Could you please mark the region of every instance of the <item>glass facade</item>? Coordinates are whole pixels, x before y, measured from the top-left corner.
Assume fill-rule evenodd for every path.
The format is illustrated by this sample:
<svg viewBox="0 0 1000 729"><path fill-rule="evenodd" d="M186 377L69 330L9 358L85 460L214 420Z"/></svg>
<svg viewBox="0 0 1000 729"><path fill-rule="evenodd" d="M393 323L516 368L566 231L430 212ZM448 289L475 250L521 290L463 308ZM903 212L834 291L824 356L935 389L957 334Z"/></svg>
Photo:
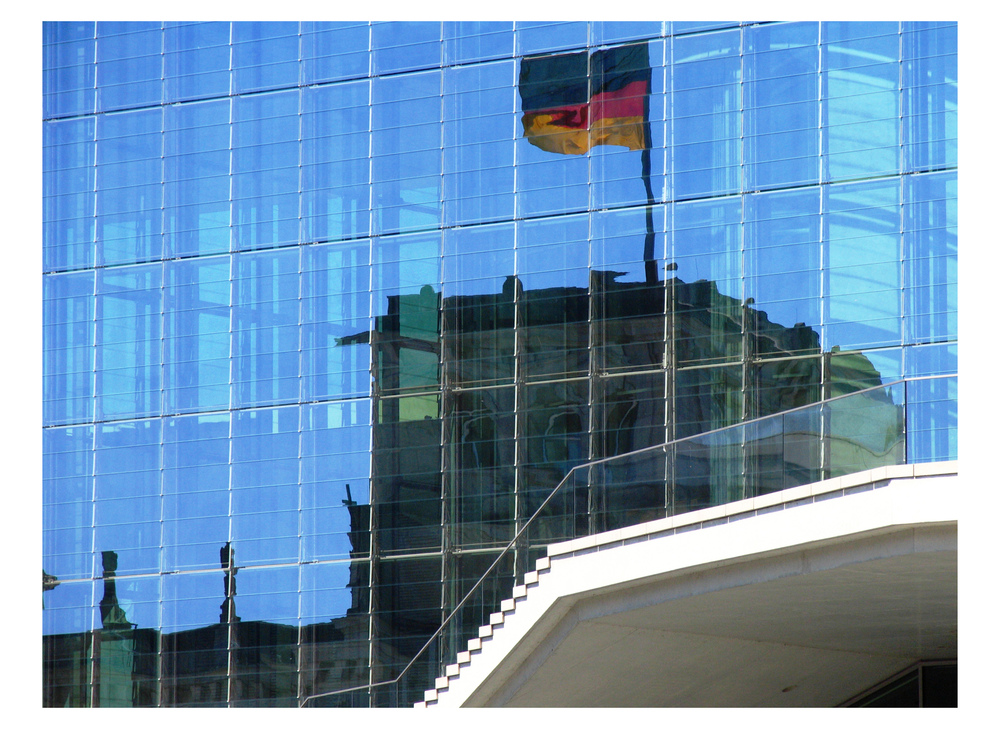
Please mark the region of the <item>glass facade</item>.
<svg viewBox="0 0 1000 729"><path fill-rule="evenodd" d="M390 22L61 22L44 24L43 387L43 681L46 706L296 706L306 698L394 679L571 468L905 378L955 374L957 366L957 28L945 22ZM904 445L911 462L955 459L956 378L909 382ZM644 488L615 497L651 518L716 503L712 494L681 500ZM551 523L550 542L613 527L586 498ZM376 688L323 696L309 705L388 705L415 700ZM749 467L740 481L749 496L781 482ZM431 659L412 687L418 698L437 672ZM720 454L718 469L747 468Z"/></svg>

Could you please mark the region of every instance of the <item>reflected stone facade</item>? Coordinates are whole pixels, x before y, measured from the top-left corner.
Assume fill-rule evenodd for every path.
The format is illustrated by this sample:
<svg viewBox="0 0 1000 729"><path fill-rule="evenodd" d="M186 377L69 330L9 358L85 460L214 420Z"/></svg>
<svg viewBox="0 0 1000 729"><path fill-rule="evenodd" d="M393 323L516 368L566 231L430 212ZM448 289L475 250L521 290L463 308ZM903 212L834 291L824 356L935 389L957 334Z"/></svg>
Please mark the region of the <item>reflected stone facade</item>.
<svg viewBox="0 0 1000 729"><path fill-rule="evenodd" d="M927 379L908 387L905 416L896 381L957 371L957 31L954 23L449 22L215 22L63 22L44 25L43 436L43 682L45 706L398 706L419 699L454 650L482 624L544 544L719 504L882 464L955 459L956 380ZM529 543L518 542L434 644L424 645L557 486L566 481ZM851 404L797 412L776 427L764 417L871 388ZM654 459L627 455L670 442ZM738 435L698 437L745 422Z"/></svg>

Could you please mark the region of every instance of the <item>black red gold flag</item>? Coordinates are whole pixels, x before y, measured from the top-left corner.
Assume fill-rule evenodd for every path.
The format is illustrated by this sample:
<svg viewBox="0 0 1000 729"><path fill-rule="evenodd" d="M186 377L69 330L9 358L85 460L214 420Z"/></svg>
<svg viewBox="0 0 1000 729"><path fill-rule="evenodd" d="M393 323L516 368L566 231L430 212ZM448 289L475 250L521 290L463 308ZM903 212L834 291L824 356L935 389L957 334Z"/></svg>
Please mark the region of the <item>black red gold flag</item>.
<svg viewBox="0 0 1000 729"><path fill-rule="evenodd" d="M651 77L647 43L641 43L600 50L593 53L579 52L524 58L521 63L519 88L522 104L524 134L531 144L546 151L563 154L584 154L596 145L616 145L639 151L648 148L648 98Z"/></svg>

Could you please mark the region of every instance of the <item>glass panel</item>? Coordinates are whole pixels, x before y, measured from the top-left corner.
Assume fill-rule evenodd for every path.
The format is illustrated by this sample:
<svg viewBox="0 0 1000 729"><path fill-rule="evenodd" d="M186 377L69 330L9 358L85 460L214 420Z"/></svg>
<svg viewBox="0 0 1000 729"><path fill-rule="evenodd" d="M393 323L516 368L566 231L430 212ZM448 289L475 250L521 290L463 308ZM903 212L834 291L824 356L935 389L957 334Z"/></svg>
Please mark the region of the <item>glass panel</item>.
<svg viewBox="0 0 1000 729"><path fill-rule="evenodd" d="M340 559L367 555L370 551L370 536L371 414L371 401L366 399L337 403L329 403L306 406L303 415L301 495L303 559Z"/></svg>
<svg viewBox="0 0 1000 729"><path fill-rule="evenodd" d="M214 568L218 563L218 549L229 539L230 487L229 450L229 414L220 414L169 418L164 421L163 474L163 532L164 566L166 570Z"/></svg>
<svg viewBox="0 0 1000 729"><path fill-rule="evenodd" d="M236 97L233 108L232 142L233 173L232 178L234 245L240 249L269 247L297 241L299 237L299 90Z"/></svg>
<svg viewBox="0 0 1000 729"><path fill-rule="evenodd" d="M303 211L306 235L310 241L323 241L366 236L370 229L370 217L369 82L361 81L306 89L303 93L302 140L302 159Z"/></svg>
<svg viewBox="0 0 1000 729"><path fill-rule="evenodd" d="M159 104L162 98L163 75L162 60L163 34L159 23L115 22L97 22L97 49L98 111Z"/></svg>
<svg viewBox="0 0 1000 729"><path fill-rule="evenodd" d="M855 179L893 173L900 169L899 150L899 39L897 23L844 22L823 24L824 41L822 65L824 131L825 179Z"/></svg>
<svg viewBox="0 0 1000 729"><path fill-rule="evenodd" d="M512 56L514 51L514 40L513 23L492 21L469 21L461 22L445 21L443 27L445 62L450 65Z"/></svg>
<svg viewBox="0 0 1000 729"><path fill-rule="evenodd" d="M443 321L444 376L455 385L511 381L514 373L514 226L509 224L450 229L445 234Z"/></svg>
<svg viewBox="0 0 1000 729"><path fill-rule="evenodd" d="M372 171L376 230L381 234L439 226L441 211L441 163L442 76L440 71L376 78L373 87L372 117L374 130L372 137L373 151Z"/></svg>
<svg viewBox="0 0 1000 729"><path fill-rule="evenodd" d="M765 350L758 354L765 355L780 351L817 350L819 345L821 265L822 247L820 243L820 196L818 188L754 196L747 200L747 292L753 301L751 329L759 333L779 329L781 333L773 345L761 340Z"/></svg>
<svg viewBox="0 0 1000 729"><path fill-rule="evenodd" d="M229 251L230 225L230 123L231 107L228 99L201 103L168 106L165 113L164 158L165 247L168 255L175 256Z"/></svg>
<svg viewBox="0 0 1000 729"><path fill-rule="evenodd" d="M242 93L296 85L299 79L299 24L295 22L271 22L235 22L232 26L232 56L234 93Z"/></svg>
<svg viewBox="0 0 1000 729"><path fill-rule="evenodd" d="M161 253L163 179L162 166L163 122L161 109L153 109L106 114L99 117L97 127L97 236L99 261L106 264L126 263L159 258Z"/></svg>
<svg viewBox="0 0 1000 729"><path fill-rule="evenodd" d="M411 235L378 238L375 245L374 295L373 302L375 313L374 351L375 383L379 391L388 393L415 388L425 389L434 388L439 384L440 337L440 237L436 235Z"/></svg>
<svg viewBox="0 0 1000 729"><path fill-rule="evenodd" d="M97 418L137 417L160 414L161 407L162 287L162 265L152 265L100 270L97 282L96 384Z"/></svg>
<svg viewBox="0 0 1000 729"><path fill-rule="evenodd" d="M232 528L234 547L239 551L239 565L265 564L296 561L299 554L299 411L297 407L239 411L233 419Z"/></svg>
<svg viewBox="0 0 1000 729"><path fill-rule="evenodd" d="M71 116L95 112L96 93L95 84L96 71L95 22L44 22L43 27L44 46L43 51L43 109L46 117Z"/></svg>
<svg viewBox="0 0 1000 729"><path fill-rule="evenodd" d="M512 218L514 214L514 138L515 134L514 97L514 62L507 61L449 69L445 72L444 123L444 176L445 222L450 225Z"/></svg>
<svg viewBox="0 0 1000 729"><path fill-rule="evenodd" d="M440 66L442 57L441 22L397 22L377 22L372 24L372 44L375 73L380 75Z"/></svg>
<svg viewBox="0 0 1000 729"><path fill-rule="evenodd" d="M824 350L898 344L902 343L900 237L899 183L894 180L884 182L828 186L824 193L824 237L828 242L828 262L824 272L825 313Z"/></svg>
<svg viewBox="0 0 1000 729"><path fill-rule="evenodd" d="M904 295L905 336L908 343L955 340L957 336L957 173L938 173L925 175L909 176L904 180L903 238L904 242L904 275L907 286Z"/></svg>
<svg viewBox="0 0 1000 729"><path fill-rule="evenodd" d="M675 38L672 44L673 61L669 73L672 115L671 161L673 166L673 186L675 198L680 199L738 191L741 183L742 113L742 73L740 31Z"/></svg>
<svg viewBox="0 0 1000 729"><path fill-rule="evenodd" d="M174 261L165 264L164 313L164 368L165 408L172 413L225 408L229 405L230 363L230 256Z"/></svg>
<svg viewBox="0 0 1000 729"><path fill-rule="evenodd" d="M160 455L161 426L159 419L98 426L95 459L95 552L114 551L118 555L117 574L155 573L160 570L161 517Z"/></svg>
<svg viewBox="0 0 1000 729"><path fill-rule="evenodd" d="M589 215L575 215L535 221L522 221L517 230L517 292L519 324L523 333L519 345L521 376L528 380L586 372L589 366L589 244Z"/></svg>
<svg viewBox="0 0 1000 729"><path fill-rule="evenodd" d="M517 40L517 53L522 56L568 48L586 47L588 40L588 22L560 22L520 21L515 23Z"/></svg>
<svg viewBox="0 0 1000 729"><path fill-rule="evenodd" d="M354 243L341 243L310 246L304 249L302 284L303 308L302 340L303 354L302 361L303 397L307 400L368 395L371 387L371 334L372 326L370 314L370 240Z"/></svg>
<svg viewBox="0 0 1000 729"><path fill-rule="evenodd" d="M93 119L81 119L46 123L43 127L43 254L44 270L49 271L86 267L93 264L95 227L94 214L96 201L94 164L96 156L95 123Z"/></svg>
<svg viewBox="0 0 1000 729"><path fill-rule="evenodd" d="M164 55L163 59L165 96L168 102L172 102L211 97L224 96L230 94L231 72L230 22L185 23L166 22L163 30Z"/></svg>
<svg viewBox="0 0 1000 729"><path fill-rule="evenodd" d="M301 26L302 30L302 62L303 83L309 84L368 76L370 60L369 47L369 27L368 23L346 22L302 22Z"/></svg>
<svg viewBox="0 0 1000 729"><path fill-rule="evenodd" d="M441 542L441 422L439 396L432 394L407 397L382 397L376 405L372 435L373 523L378 526L373 538L373 550L388 554L406 552L422 552L439 549Z"/></svg>
<svg viewBox="0 0 1000 729"><path fill-rule="evenodd" d="M78 273L46 276L43 280L43 422L47 425L88 421L93 418L94 370L94 348L95 275L92 270Z"/></svg>
<svg viewBox="0 0 1000 729"><path fill-rule="evenodd" d="M42 551L43 571L53 579L62 581L93 576L93 436L93 426L83 427L45 429L43 433L43 472Z"/></svg>
<svg viewBox="0 0 1000 729"><path fill-rule="evenodd" d="M467 548L476 548L490 545L505 546L513 536L515 461L514 388L506 387L457 392L450 396L445 422L447 463L445 481L447 512L445 528L450 532L450 543Z"/></svg>
<svg viewBox="0 0 1000 729"><path fill-rule="evenodd" d="M747 86L747 122L749 135L747 151L750 163L748 183L751 189L764 189L779 186L817 182L819 178L819 70L818 23L783 23L771 25L754 26L745 30L747 46L747 69L750 82Z"/></svg>
<svg viewBox="0 0 1000 729"><path fill-rule="evenodd" d="M905 117L903 132L904 156L908 170L926 170L957 166L957 25L953 23L904 23L902 43L903 51L903 106Z"/></svg>
<svg viewBox="0 0 1000 729"><path fill-rule="evenodd" d="M236 280L234 284L233 328L235 401L241 406L297 401L300 395L299 368L299 250L291 249L282 251L237 254L236 259Z"/></svg>

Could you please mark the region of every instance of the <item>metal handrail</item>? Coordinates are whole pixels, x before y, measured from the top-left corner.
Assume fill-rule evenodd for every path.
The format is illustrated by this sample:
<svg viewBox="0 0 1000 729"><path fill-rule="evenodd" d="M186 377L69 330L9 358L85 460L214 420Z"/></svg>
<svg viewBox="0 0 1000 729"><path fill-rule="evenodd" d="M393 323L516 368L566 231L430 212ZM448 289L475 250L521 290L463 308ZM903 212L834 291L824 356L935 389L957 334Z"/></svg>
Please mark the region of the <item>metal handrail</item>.
<svg viewBox="0 0 1000 729"><path fill-rule="evenodd" d="M793 408L685 437L628 452L586 462L572 467L520 528L512 539L477 581L466 593L437 629L395 678L368 684L329 691L304 697L299 703L299 708L314 699L389 686L398 683L409 670L426 652L481 585L491 574L504 557L514 549L528 528L562 488L578 470L589 469L606 463L660 450L666 452L667 448L688 441L705 438L714 434L748 426L758 422L769 420L841 400L893 387L902 383L904 390L903 408L908 406L905 387L907 383L926 380L958 378L956 373L905 378Z"/></svg>

